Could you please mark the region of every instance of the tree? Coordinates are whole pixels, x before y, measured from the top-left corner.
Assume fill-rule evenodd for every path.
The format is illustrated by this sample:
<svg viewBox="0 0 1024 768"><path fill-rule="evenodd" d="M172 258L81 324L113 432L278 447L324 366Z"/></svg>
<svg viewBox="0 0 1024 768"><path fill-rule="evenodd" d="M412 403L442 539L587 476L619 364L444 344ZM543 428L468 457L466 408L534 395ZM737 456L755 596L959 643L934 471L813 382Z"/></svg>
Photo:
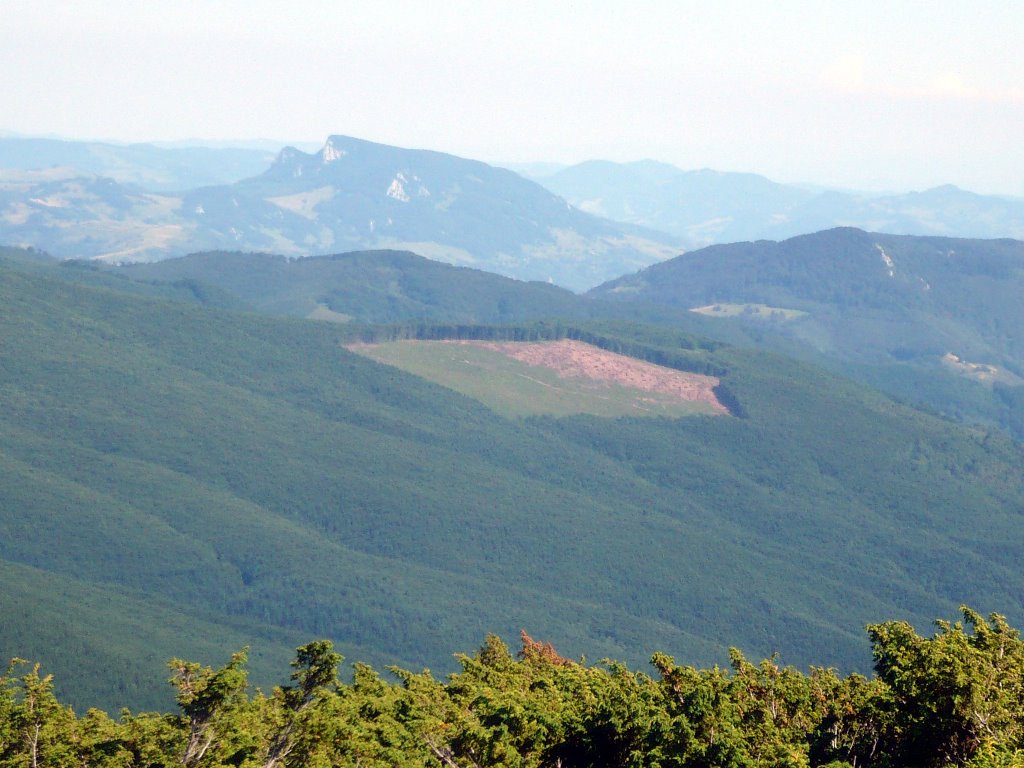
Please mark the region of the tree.
<svg viewBox="0 0 1024 768"><path fill-rule="evenodd" d="M907 622L892 622L868 627L878 676L891 688L897 704L897 719L901 734L898 757L912 765L935 766L947 763L963 764L982 752L1008 752L1024 747L1024 645L1017 631L1009 627L1003 615L991 614L988 621L967 606L961 607L964 623L936 622L940 630L931 638L921 638Z"/></svg>
<svg viewBox="0 0 1024 768"><path fill-rule="evenodd" d="M839 764L853 766L872 765L890 750L895 738L895 704L890 688L878 678L868 679L857 673L841 679L832 669L812 668L810 678L811 694L821 718L810 738L810 756L813 765Z"/></svg>
<svg viewBox="0 0 1024 768"><path fill-rule="evenodd" d="M180 759L183 766L190 768L200 764L207 752L230 732L230 718L247 702L248 675L245 667L247 660L247 648L233 654L227 666L215 671L197 663L174 659L168 665L173 673L170 682L177 687L177 701L187 726L187 735Z"/></svg>
<svg viewBox="0 0 1024 768"><path fill-rule="evenodd" d="M74 762L73 734L75 721L73 712L60 704L53 692L52 675L40 675L40 664L33 665L30 671L18 678L13 677L14 669L28 663L20 659L13 659L6 673L0 680L3 684L0 696L0 714L4 715L4 725L0 725L0 757L5 765L39 768L64 766Z"/></svg>
<svg viewBox="0 0 1024 768"><path fill-rule="evenodd" d="M276 689L272 698L272 704L276 711L276 730L270 741L263 764L264 768L274 768L287 762L296 762L301 765L305 764L304 757L311 753L321 739L321 726L316 717L316 706L333 694L337 694L340 682L336 671L343 658L334 651L331 641L321 640L298 647L296 658L291 664L294 670L291 676L294 685ZM297 754L293 755L299 745L303 747Z"/></svg>

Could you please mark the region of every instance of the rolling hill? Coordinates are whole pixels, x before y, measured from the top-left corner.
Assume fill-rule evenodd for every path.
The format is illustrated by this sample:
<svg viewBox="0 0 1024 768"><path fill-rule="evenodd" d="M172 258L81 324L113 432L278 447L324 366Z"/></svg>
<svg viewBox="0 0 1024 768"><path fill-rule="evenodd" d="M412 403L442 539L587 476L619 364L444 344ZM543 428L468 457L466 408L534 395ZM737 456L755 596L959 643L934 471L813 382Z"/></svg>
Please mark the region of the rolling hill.
<svg viewBox="0 0 1024 768"><path fill-rule="evenodd" d="M1019 245L1012 242L888 236L841 229L785 241L732 244L699 251L606 284L582 297L540 282L524 283L476 270L457 268L403 252L362 252L296 260L258 254L210 253L116 268L111 272L141 290L175 292L191 290L207 304L303 317L370 322L425 320L466 323L511 323L544 319L618 319L663 325L739 345L769 349L828 367L879 388L903 400L965 422L996 426L1024 438L1024 392L1014 328L1019 319Z"/></svg>
<svg viewBox="0 0 1024 768"><path fill-rule="evenodd" d="M963 602L1024 617L1020 595L1021 449L999 434L966 429L902 406L845 379L775 355L710 343L670 329L607 320L576 326L464 327L464 333L549 338L576 332L603 346L690 370L714 371L729 394L736 416L618 419L589 416L504 418L471 398L346 351L355 334L395 332L215 310L195 303L130 294L76 281L82 274L119 284L105 272L0 263L0 398L0 560L5 574L4 613L21 619L0 625L3 653L34 656L65 681L70 702L160 706L163 673L156 659L138 656L138 620L180 654L224 653L249 640L271 659L295 636L333 638L350 658L366 658L365 648L406 666L451 667L450 648L474 646L488 630L511 636L522 628L557 643L563 653L608 656L639 664L656 648L702 663L724 662L727 642L757 657L785 648L788 662L868 666L862 624L898 614L923 624ZM97 663L129 665L132 679L154 681L125 695L103 687L109 676L88 677ZM111 607L100 639L89 604ZM413 323L407 332L444 334L443 328ZM186 643L201 626L205 646Z"/></svg>
<svg viewBox="0 0 1024 768"><path fill-rule="evenodd" d="M793 211L815 197L815 193L793 186L779 184L756 174L728 173L705 169L686 172L672 165L649 160L626 163L595 160L574 165L535 180L582 210L615 220L634 223L676 235L688 245L695 247L760 237L786 223Z"/></svg>
<svg viewBox="0 0 1024 768"><path fill-rule="evenodd" d="M804 344L814 360L837 362L842 370L901 397L963 419L999 423L1023 438L1024 364L1024 310L1019 298L1024 290L1024 244L1020 241L898 236L840 228L779 242L761 241L708 247L608 283L588 293L591 297L612 301L651 303L694 309L711 316L731 316Z"/></svg>
<svg viewBox="0 0 1024 768"><path fill-rule="evenodd" d="M0 181L27 177L26 172L44 172L52 178L76 178L97 177L110 179L120 184L133 185L154 192L172 192L204 186L229 183L258 174L272 161L275 153L264 150L233 147L206 147L202 146L160 147L149 144L121 144L37 138L0 138Z"/></svg>
<svg viewBox="0 0 1024 768"><path fill-rule="evenodd" d="M566 289L540 282L523 282L474 269L454 266L402 251L360 251L328 256L292 259L277 255L230 252L206 252L150 263L128 264L109 270L109 274L141 283L180 283L187 280L194 286L219 290L256 311L300 317L381 323L425 319L453 322L511 322L550 317L573 317L583 312L587 302Z"/></svg>
<svg viewBox="0 0 1024 768"><path fill-rule="evenodd" d="M60 263L63 278L122 290L195 301L207 306L337 322L376 323L430 322L496 324L567 320L610 319L670 326L690 333L740 345L757 346L765 335L762 329L752 329L740 323L728 324L666 304L612 301L583 296L545 282L517 280L481 270L455 266L403 251L357 251L323 256L294 259L269 254L232 252L205 252L149 263L106 265L101 262L68 260Z"/></svg>

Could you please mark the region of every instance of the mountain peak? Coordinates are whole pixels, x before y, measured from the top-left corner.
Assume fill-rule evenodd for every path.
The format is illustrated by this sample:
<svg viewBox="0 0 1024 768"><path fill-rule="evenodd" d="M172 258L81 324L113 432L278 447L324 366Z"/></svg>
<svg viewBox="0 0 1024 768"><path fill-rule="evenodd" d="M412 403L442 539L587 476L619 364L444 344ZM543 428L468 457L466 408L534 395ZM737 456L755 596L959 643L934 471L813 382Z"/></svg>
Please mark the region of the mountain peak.
<svg viewBox="0 0 1024 768"><path fill-rule="evenodd" d="M262 174L261 178L273 178L277 179L292 178L298 178L303 175L304 165L308 162L310 155L292 146L287 146L281 149L271 166Z"/></svg>
<svg viewBox="0 0 1024 768"><path fill-rule="evenodd" d="M293 146L288 145L281 149L278 154L275 162L279 163L288 161L305 154L300 150Z"/></svg>
<svg viewBox="0 0 1024 768"><path fill-rule="evenodd" d="M338 160L349 154L346 150L341 148L336 145L334 136L330 136L327 140L323 148L320 153L322 161L325 165Z"/></svg>
<svg viewBox="0 0 1024 768"><path fill-rule="evenodd" d="M272 165L275 166L284 166L292 164L297 160L306 156L306 153L292 146L286 146L280 150Z"/></svg>

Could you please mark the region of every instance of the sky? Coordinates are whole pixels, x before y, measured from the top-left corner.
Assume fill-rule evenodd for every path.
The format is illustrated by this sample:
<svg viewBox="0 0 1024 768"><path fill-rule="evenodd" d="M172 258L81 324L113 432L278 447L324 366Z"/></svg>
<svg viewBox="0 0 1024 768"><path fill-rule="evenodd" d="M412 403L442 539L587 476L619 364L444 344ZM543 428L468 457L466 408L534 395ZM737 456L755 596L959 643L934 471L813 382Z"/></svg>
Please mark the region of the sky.
<svg viewBox="0 0 1024 768"><path fill-rule="evenodd" d="M661 160L684 168L755 172L779 181L877 191L907 191L950 183L981 193L1024 196L1024 2L858 2L606 1L345 2L244 0L104 1L0 0L0 133L127 141L275 139L287 143L321 143L333 133L396 145L432 149L495 163Z"/></svg>

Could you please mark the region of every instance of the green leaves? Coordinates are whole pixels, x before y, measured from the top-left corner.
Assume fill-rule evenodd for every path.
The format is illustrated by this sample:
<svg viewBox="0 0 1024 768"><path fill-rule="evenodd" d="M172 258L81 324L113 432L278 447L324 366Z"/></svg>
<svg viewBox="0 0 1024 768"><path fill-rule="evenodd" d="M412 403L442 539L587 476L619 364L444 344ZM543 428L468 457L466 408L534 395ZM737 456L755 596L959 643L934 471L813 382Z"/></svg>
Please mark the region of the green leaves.
<svg viewBox="0 0 1024 768"><path fill-rule="evenodd" d="M32 768L58 768L70 764L74 759L74 742L77 736L75 719L72 710L60 704L53 692L53 675L40 675L40 665L36 664L18 678L14 676L15 670L27 664L23 659L13 659L0 681L0 718L0 766L28 766Z"/></svg>
<svg viewBox="0 0 1024 768"><path fill-rule="evenodd" d="M869 626L878 677L890 687L897 702L896 720L900 733L897 751L915 764L932 765L963 762L992 749L1006 750L1024 748L1024 642L1000 614L991 614L987 621L971 608L962 607L963 623L936 622L940 631L930 638L921 638L906 621Z"/></svg>
<svg viewBox="0 0 1024 768"><path fill-rule="evenodd" d="M921 638L907 622L893 621L869 627L879 676L839 675L832 669L812 668L808 674L778 664L774 657L755 664L733 649L729 668L681 666L664 653L653 656L656 679L614 661L592 666L563 657L550 645L523 634L517 655L492 634L475 654L459 656L461 670L443 680L393 667L394 682L383 678L366 665L355 665L351 683L338 680L339 656L328 641L316 641L297 648L291 685L249 697L244 649L218 670L178 659L171 662L180 714L123 714L118 722L95 709L78 719L53 696L51 679L34 666L17 676L17 659L0 679L0 768L82 765L109 768L156 766L270 768L325 768L329 766L482 768L486 766L588 768L949 768L1022 768L1024 764L1024 641L997 613L986 619L964 607L962 623L939 622L934 637Z"/></svg>
<svg viewBox="0 0 1024 768"><path fill-rule="evenodd" d="M211 748L215 749L226 741L226 737L233 727L233 718L247 703L246 690L249 682L245 668L247 658L247 650L242 650L232 656L231 661L224 667L216 671L198 664L175 659L168 663L173 673L171 683L177 687L177 700L187 727L187 735L180 759L182 764L187 768L202 764L203 758Z"/></svg>

